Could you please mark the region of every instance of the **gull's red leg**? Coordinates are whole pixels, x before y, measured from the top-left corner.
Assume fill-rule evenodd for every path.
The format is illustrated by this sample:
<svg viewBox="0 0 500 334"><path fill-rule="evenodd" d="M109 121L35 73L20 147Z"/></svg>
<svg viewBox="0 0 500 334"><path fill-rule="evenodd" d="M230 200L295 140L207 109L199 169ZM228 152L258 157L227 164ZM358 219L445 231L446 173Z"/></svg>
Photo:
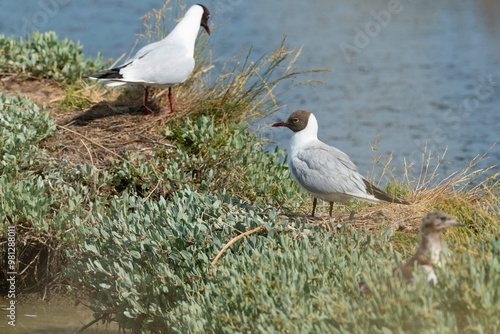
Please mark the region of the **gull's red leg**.
<svg viewBox="0 0 500 334"><path fill-rule="evenodd" d="M171 87L169 87L169 94L168 92L169 101L170 105L171 113L174 113L172 100Z"/></svg>
<svg viewBox="0 0 500 334"><path fill-rule="evenodd" d="M144 103L145 111L145 115L150 115L151 113L149 112L148 105L148 86L145 86L145 90Z"/></svg>
<svg viewBox="0 0 500 334"><path fill-rule="evenodd" d="M312 217L316 216L315 215L315 211L317 203L317 200L314 196L313 204Z"/></svg>

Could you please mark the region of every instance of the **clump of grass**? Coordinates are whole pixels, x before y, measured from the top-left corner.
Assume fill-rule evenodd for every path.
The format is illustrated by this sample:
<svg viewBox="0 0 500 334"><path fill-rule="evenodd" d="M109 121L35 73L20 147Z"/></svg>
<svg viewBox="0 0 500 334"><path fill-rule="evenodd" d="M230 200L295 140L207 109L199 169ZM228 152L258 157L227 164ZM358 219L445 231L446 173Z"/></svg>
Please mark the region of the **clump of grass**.
<svg viewBox="0 0 500 334"><path fill-rule="evenodd" d="M282 41L272 53L262 57L255 62L251 61L252 47L247 51L243 49L239 55L228 60L223 66L221 72L207 89L202 88L206 85L195 85L184 93L194 99L194 106L188 114L203 112L215 115L223 121L227 119L238 121L259 119L264 118L280 109L279 98L287 90L276 91L277 87L285 82L291 83L287 89L291 89L300 85L317 83L318 81L308 79L294 83L293 79L297 77L326 70L302 70L294 65L302 50L289 49L285 43L286 35Z"/></svg>
<svg viewBox="0 0 500 334"><path fill-rule="evenodd" d="M89 91L69 86L64 88L64 92L65 94L61 102L60 101L59 109L64 111L73 110L80 110L88 108L91 104L92 100L85 94Z"/></svg>
<svg viewBox="0 0 500 334"><path fill-rule="evenodd" d="M154 9L139 19L143 21L144 28L144 32L137 35L145 40L145 44L147 44L158 41L164 38L168 33L174 26L172 19L172 13L173 9L171 0L165 0L161 9ZM180 8L179 15L186 12L186 5L181 3L182 2L177 1L177 6ZM176 19L179 20L180 16Z"/></svg>
<svg viewBox="0 0 500 334"><path fill-rule="evenodd" d="M471 225L478 227L496 226L498 222L495 218L495 213L498 213L500 194L500 172L493 172L496 166L491 166L484 168L477 168L478 164L487 159L487 153L478 156L465 166L463 170L457 171L440 180L438 171L446 153L433 157L430 152L423 152L419 177L409 181L409 172L414 164L410 164L406 167L405 178L407 183L414 187L412 199L420 207L428 210L439 209L454 215L457 219L470 222Z"/></svg>

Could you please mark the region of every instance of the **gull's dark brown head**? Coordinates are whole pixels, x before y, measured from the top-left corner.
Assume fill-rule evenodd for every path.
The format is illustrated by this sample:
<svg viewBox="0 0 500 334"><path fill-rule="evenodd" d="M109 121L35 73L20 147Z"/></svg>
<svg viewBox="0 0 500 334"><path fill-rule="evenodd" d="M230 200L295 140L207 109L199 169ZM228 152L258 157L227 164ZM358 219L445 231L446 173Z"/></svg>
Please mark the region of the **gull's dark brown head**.
<svg viewBox="0 0 500 334"><path fill-rule="evenodd" d="M428 231L432 230L439 231L450 227L461 226L465 226L464 224L460 223L455 220L449 215L441 211L435 211L428 214L422 219L421 228L422 231Z"/></svg>
<svg viewBox="0 0 500 334"><path fill-rule="evenodd" d="M284 126L287 127L294 132L298 132L306 128L310 117L311 113L305 110L298 110L293 112L285 122L279 122L272 125L272 127L280 127Z"/></svg>
<svg viewBox="0 0 500 334"><path fill-rule="evenodd" d="M200 26L202 26L206 31L209 36L210 34L210 30L208 26L208 21L210 17L210 13L208 9L203 5L201 4L197 4L201 7L202 7L204 12L203 13L201 20Z"/></svg>

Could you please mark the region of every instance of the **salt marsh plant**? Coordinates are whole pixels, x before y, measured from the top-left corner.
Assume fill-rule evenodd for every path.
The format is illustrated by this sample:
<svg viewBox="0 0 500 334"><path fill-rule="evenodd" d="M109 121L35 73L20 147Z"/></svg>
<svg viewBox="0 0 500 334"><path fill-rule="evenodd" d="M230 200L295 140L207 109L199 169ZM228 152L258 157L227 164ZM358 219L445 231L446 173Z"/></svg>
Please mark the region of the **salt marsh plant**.
<svg viewBox="0 0 500 334"><path fill-rule="evenodd" d="M495 237L451 243L444 258L446 266L438 271L439 282L437 286L428 285L425 275L418 276L410 286L391 276L392 270L409 255L392 250L390 227L382 235L374 235L365 230L353 228L347 225L329 232L318 226L295 229L285 228L287 220L278 217L275 211L248 211L246 204L222 195L214 197L206 193L194 193L186 186L169 201L145 202L137 198L125 198L113 204L117 213L96 217L92 228L81 232L87 239L72 255L74 263L67 273L82 287L89 288L93 310L101 317L115 316L122 326L141 332L218 333L288 332L299 333L323 332L342 333L363 332L378 333L395 332L416 333L497 332L500 325L496 315L500 310L500 296L497 288L500 283L499 240ZM266 229L233 246L211 272L211 260L236 229L241 232L263 224ZM362 280L368 281L374 292L367 296L358 291L358 283Z"/></svg>
<svg viewBox="0 0 500 334"><path fill-rule="evenodd" d="M35 144L47 137L55 134L55 124L49 115L41 110L41 108L26 98L7 96L0 93L0 136L1 140L0 151L0 160L2 171L1 175L6 177L11 176L10 172L28 168L35 164L39 157L40 151Z"/></svg>
<svg viewBox="0 0 500 334"><path fill-rule="evenodd" d="M50 79L66 83L74 83L80 80L81 75L85 74L91 69L99 70L103 68L102 57L100 53L96 60L86 59L83 53L83 46L66 39L60 41L55 32L47 32L45 33L33 32L24 38L7 37L4 35L0 35L0 67L4 73L19 73L36 77Z"/></svg>
<svg viewBox="0 0 500 334"><path fill-rule="evenodd" d="M300 50L292 53L281 43L276 51L253 63L248 52L226 63L213 81L207 79L211 66L208 49L199 43L196 74L178 90L181 116L172 122L163 115L138 125L133 131L153 135L159 146L146 152L117 152L100 166L52 158L39 144L58 132L54 121L44 110L27 99L0 95L0 225L14 224L20 230L18 241L32 247L20 261L22 276L37 272L38 284L66 283L77 298L84 298L97 318L118 322L124 328L143 333L309 333L313 332L340 333L494 333L500 331L500 307L499 174L469 170L435 185L424 179L390 184L390 191L404 194L412 206L359 205L356 220L341 224L339 220L326 218L313 221L301 213L305 195L291 180L286 165L278 159L285 151L265 152L266 142L248 130L247 118L258 120L279 108L277 85L304 72L293 67ZM78 46L49 34L33 34L28 42L0 38L0 65L3 72L12 71L71 84L68 91L79 96L78 85L87 90L87 84L78 80L80 74L104 66L99 60L85 62ZM420 274L410 286L392 277L392 269L412 255L416 239L412 231L401 233L391 224L435 209L443 209L468 226L444 234L449 246L443 254L444 268L436 268L438 285L430 286ZM232 238L262 227L231 245L214 264L213 259ZM163 31L162 10L154 14L156 31ZM357 286L362 279L373 292L364 296ZM59 271L62 263L67 281L63 281ZM85 154L93 155L88 144ZM377 214L383 218L375 222Z"/></svg>

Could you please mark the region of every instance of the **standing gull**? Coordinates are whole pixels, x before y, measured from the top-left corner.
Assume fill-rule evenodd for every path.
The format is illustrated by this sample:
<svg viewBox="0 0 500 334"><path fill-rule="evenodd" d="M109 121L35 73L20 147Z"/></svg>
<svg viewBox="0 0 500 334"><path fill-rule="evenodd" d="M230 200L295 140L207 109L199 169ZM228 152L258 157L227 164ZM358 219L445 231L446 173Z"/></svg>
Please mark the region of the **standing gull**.
<svg viewBox="0 0 500 334"><path fill-rule="evenodd" d="M198 4L190 7L183 18L167 36L162 40L145 46L138 51L135 56L122 65L99 74L84 76L84 78L96 79L107 83L107 86L117 86L129 83L134 84L141 84L145 86L144 106L146 115L150 114L148 107L148 87L169 88L168 94L171 113L173 113L171 86L185 81L193 71L195 65L194 52L195 42L201 25L209 35L208 20L211 14L204 5Z"/></svg>
<svg viewBox="0 0 500 334"><path fill-rule="evenodd" d="M318 126L317 120L313 114L304 110L297 110L292 113L286 121L273 124L272 127L287 127L294 132L291 141L291 155L289 159L289 167L291 174L298 184L314 196L312 215L314 217L317 202L317 198L330 202L330 216L332 216L333 202L344 203L352 199L357 199L372 203L387 202L392 202L400 204L410 204L405 201L394 197L384 192L371 184L359 174L355 165L346 154L336 148L323 143L317 138Z"/></svg>

